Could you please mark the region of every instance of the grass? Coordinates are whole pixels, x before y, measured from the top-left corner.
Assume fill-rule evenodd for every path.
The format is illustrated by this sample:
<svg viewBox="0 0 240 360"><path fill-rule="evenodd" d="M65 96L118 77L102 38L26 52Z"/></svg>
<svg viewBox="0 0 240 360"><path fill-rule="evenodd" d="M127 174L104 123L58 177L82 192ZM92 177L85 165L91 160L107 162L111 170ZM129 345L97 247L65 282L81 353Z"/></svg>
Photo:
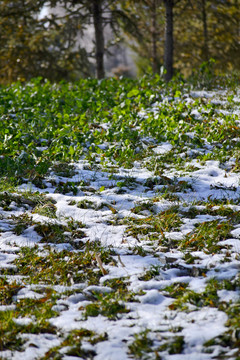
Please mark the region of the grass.
<svg viewBox="0 0 240 360"><path fill-rule="evenodd" d="M148 359L147 354L151 352L152 350L153 341L148 337L149 330L145 330L134 336L135 340L128 346L129 352L132 355L137 359Z"/></svg>
<svg viewBox="0 0 240 360"><path fill-rule="evenodd" d="M230 290L236 289L236 284L235 280L228 280L219 281L213 278L214 279L209 280L204 291L202 292L196 292L188 288L187 284L181 283L173 285L164 289L164 291L167 295L176 299L169 307L172 310L190 311L190 305L193 305L195 309L205 307L213 307L217 308L221 311L228 313L232 307L232 303L227 303L220 301L217 291L219 290L226 289ZM234 327L234 324L231 323L231 319L227 325ZM232 309L238 308L238 304L234 304Z"/></svg>
<svg viewBox="0 0 240 360"><path fill-rule="evenodd" d="M57 360L63 358L63 353L70 356L82 357L90 359L93 359L96 354L94 350L86 350L82 348L82 342L88 341L91 345L95 345L99 342L104 341L108 339L107 333L99 334L92 331L85 329L79 329L77 330L72 330L68 335L61 343L61 345L53 348L46 352L45 356L40 359L42 360L53 359ZM65 350L64 352L61 350Z"/></svg>
<svg viewBox="0 0 240 360"><path fill-rule="evenodd" d="M25 84L17 83L0 89L0 172L0 230L3 237L11 240L1 255L10 257L0 269L0 304L5 310L1 311L0 350L23 351L25 340L21 334L52 333L60 339L60 344L46 352L42 359L62 359L65 355L93 359L96 355L96 343L111 340L108 333L98 333L82 328L63 333L51 324L51 320L62 314L55 305L67 302L69 297L81 294L88 301L78 305L80 319L89 321L99 315L116 324L123 317L137 324L131 305L137 306L136 294L133 290L136 281L140 288L167 278L171 272L179 275L179 280L164 288L160 288L159 293L173 300L168 310L173 314L214 308L227 314L226 332L204 345L205 351L211 353L217 345L238 351L239 343L239 302L222 301L219 295L220 290L238 292L239 278L209 279L209 269L201 262L208 258L216 277L223 266L230 267L240 259L231 245L222 245L221 241L232 238L231 231L240 224L240 196L237 182L231 185L232 173L240 170L239 133L238 119L235 113L226 114L223 110L238 111L239 103L233 100L238 88L226 89L226 94L215 95L223 102L218 104L210 98L194 98L189 84L182 81L165 84L158 76L154 78L146 77L135 81L127 79L83 80L74 84L62 83L58 85L34 80ZM160 359L168 355L181 354L187 345L181 331L185 328L176 326L170 318L168 331L144 329L126 340L129 354L133 359ZM209 166L210 159L225 173L226 182L220 183L213 173L210 189L211 196L194 201L188 200L195 196L198 182L198 171ZM160 265L149 265L134 277L130 276L124 262L116 261L119 251L140 261L159 260ZM103 245L91 235L93 230L97 237L101 237L102 227L111 228L113 240L118 227L124 232L122 248L115 249ZM75 218L59 218L54 197L58 198L60 193ZM199 277L207 285L201 292L193 291L180 277ZM20 247L21 236L26 237L33 229L40 237L38 245L31 247ZM84 292L89 285L107 286L111 292ZM171 151L159 155L153 151L163 142L171 145ZM36 292L38 299L18 297L28 289ZM88 217L92 214L100 219L94 230ZM28 325L21 325L14 320L23 318L29 319ZM129 217L123 210L121 202L128 202ZM170 232L181 234L180 240L171 239ZM141 177L144 167L151 171L148 177ZM216 265L210 261L216 253L220 260ZM111 278L114 272L121 271L122 277ZM182 234L188 223L192 231ZM13 231L16 244L10 239ZM44 217L38 222L36 214ZM218 359L224 359L224 350ZM195 115L196 111L200 114L201 120ZM64 286L64 291L56 290Z"/></svg>
<svg viewBox="0 0 240 360"><path fill-rule="evenodd" d="M135 299L136 293L128 289L129 283L120 279L112 279L104 282L104 285L110 287L113 291L107 294L103 294L93 293L96 301L85 306L83 314L86 319L90 316L91 317L95 317L99 315L105 316L111 320L117 320L121 315L130 311L127 306L127 303L136 301Z"/></svg>
<svg viewBox="0 0 240 360"><path fill-rule="evenodd" d="M59 181L57 185L54 181L51 181L51 182L53 186L56 185L55 190L54 192L57 193L66 194L77 195L77 194L79 190L79 184L82 182L73 182L69 181L65 182Z"/></svg>
<svg viewBox="0 0 240 360"><path fill-rule="evenodd" d="M0 297L0 305L7 305L11 304L12 300L12 297L17 294L19 290L23 288L24 286L20 284L15 281L11 283L9 283L7 279L3 277L4 278L0 278L0 290L1 288Z"/></svg>
<svg viewBox="0 0 240 360"><path fill-rule="evenodd" d="M12 263L17 267L16 274L24 276L25 280L25 283L33 284L56 285L70 285L73 283L79 283L86 282L89 284L98 284L102 274L98 267L94 263L96 251L100 254L102 262L107 264L113 261L109 250L105 250L95 243L87 243L82 251L77 253L66 251L57 252L53 250L47 251L42 251L36 246L32 248L25 247L20 250L18 258ZM7 269L1 269L1 273L5 275L9 274Z"/></svg>
<svg viewBox="0 0 240 360"><path fill-rule="evenodd" d="M169 355L180 354L183 352L184 348L185 341L183 336L176 336L171 339L171 340L166 342L165 344L161 345L158 349L159 353L161 351L167 351Z"/></svg>
<svg viewBox="0 0 240 360"><path fill-rule="evenodd" d="M25 210L32 209L33 212L44 212L43 208L53 209L49 212L54 215L49 217L55 217L56 209L54 205L56 202L52 199L43 194L41 194L38 192L34 192L28 191L19 193L13 192L5 191L0 193L0 206L6 211L10 211L15 207L24 208Z"/></svg>
<svg viewBox="0 0 240 360"><path fill-rule="evenodd" d="M33 226L33 228L41 238L40 242L46 244L61 244L66 243L70 244L73 248L77 249L81 249L85 245L79 240L86 236L83 230L80 230L86 226L80 221L75 221L72 219L67 219L66 224L60 224L56 221L57 222L45 222L41 223L37 221L33 221L32 216L30 216L26 213L16 216L14 215L10 216L11 222L14 226L13 231L16 235L21 235L28 227ZM51 211L54 211L54 215L56 210L51 208L49 209L47 205L44 210L42 209L41 215L48 216L49 218L53 218Z"/></svg>
<svg viewBox="0 0 240 360"><path fill-rule="evenodd" d="M23 214L17 216L13 215L10 216L11 221L14 225L13 233L14 233L17 235L21 235L28 227L33 225L34 223L31 216L30 217L27 213L23 213Z"/></svg>
<svg viewBox="0 0 240 360"><path fill-rule="evenodd" d="M79 207L81 209L96 209L97 207L97 206L93 201L89 200L85 199L87 200L82 200L77 203L77 207Z"/></svg>
<svg viewBox="0 0 240 360"><path fill-rule="evenodd" d="M84 232L80 229L75 226L76 227L71 228L71 226L54 223L42 223L44 224L39 224L35 225L34 230L42 237L41 242L46 243L59 244L68 242L73 248L77 248L78 244L73 240L83 238L86 236Z"/></svg>
<svg viewBox="0 0 240 360"><path fill-rule="evenodd" d="M76 173L75 169L73 165L68 163L69 162L57 162L53 164L52 164L51 168L48 170L54 172L55 175L62 177L69 177L69 178L73 177Z"/></svg>
<svg viewBox="0 0 240 360"><path fill-rule="evenodd" d="M238 359L239 353L240 342L239 337L239 314L240 304L239 300L235 302L230 301L230 302L223 301L218 303L218 307L220 311L226 312L228 319L225 325L228 330L219 336L208 341L203 345L206 347L206 351L213 351L214 345L218 345L229 348L233 349L234 356ZM209 284L210 288L221 289L234 290L239 289L239 284L240 278L238 274L235 278L230 281L225 280L221 282L217 281L213 279ZM225 358L223 353L220 359Z"/></svg>
<svg viewBox="0 0 240 360"><path fill-rule="evenodd" d="M154 278L157 278L160 274L160 266L151 266L148 271L147 269L144 274L139 276L139 280L146 281L148 281Z"/></svg>
<svg viewBox="0 0 240 360"><path fill-rule="evenodd" d="M124 220L124 224L127 224L127 228L125 234L127 236L131 236L135 238L140 242L144 240L148 242L153 245L158 245L169 246L169 240L165 237L164 233L167 232L174 231L179 229L182 223L181 218L178 213L178 206L173 206L166 210L156 215L152 215L142 218L129 218ZM146 210L146 204L142 204L137 207L138 208ZM147 204L148 209L154 205ZM136 212L136 206L133 211Z"/></svg>
<svg viewBox="0 0 240 360"><path fill-rule="evenodd" d="M127 221L131 221L133 224L140 225L147 224L149 223L152 228L157 231L158 229L162 228L167 231L174 230L172 229L176 229L182 224L181 220L178 216L177 211L178 213L178 207L176 206L172 206L172 207L156 215L152 216L146 217L143 219L138 219L132 218ZM153 202L152 204L147 202L147 207L152 206L153 206ZM142 204L145 210L146 204Z"/></svg>
<svg viewBox="0 0 240 360"><path fill-rule="evenodd" d="M103 297L101 295L99 298L98 296L98 301L87 305L86 306L84 310L83 315L86 319L89 317L96 317L99 315L105 316L111 320L116 320L118 319L120 314L127 313L130 311L127 309L125 304L121 303L117 300L113 299L111 296L107 296Z"/></svg>
<svg viewBox="0 0 240 360"><path fill-rule="evenodd" d="M13 311L3 311L5 312L1 312L1 317L0 338L0 351L9 350L13 351L16 350L18 351L21 350L24 343L20 336L21 331L23 327L15 323L13 319L15 315Z"/></svg>
<svg viewBox="0 0 240 360"><path fill-rule="evenodd" d="M230 232L233 228L229 222L222 221L216 220L205 222L198 224L195 230L185 237L185 239L181 241L180 248L183 250L188 250L195 251L204 250L204 252L213 254L220 252L222 247L218 243L221 241L226 239L230 236Z"/></svg>
<svg viewBox="0 0 240 360"><path fill-rule="evenodd" d="M14 302L16 306L14 310L1 311L0 343L0 351L9 350L15 351L13 350L23 351L22 347L26 341L21 336L21 334L38 334L42 333L55 334L57 333L57 329L49 323L49 319L59 315L51 309L54 304L55 304L56 298L52 290L48 288L45 295L40 300L28 299L28 298L19 300ZM20 325L14 319L23 318L26 317L30 319L30 323L27 325ZM13 284L11 287L11 294L8 295L7 299L17 293L16 287L13 293Z"/></svg>

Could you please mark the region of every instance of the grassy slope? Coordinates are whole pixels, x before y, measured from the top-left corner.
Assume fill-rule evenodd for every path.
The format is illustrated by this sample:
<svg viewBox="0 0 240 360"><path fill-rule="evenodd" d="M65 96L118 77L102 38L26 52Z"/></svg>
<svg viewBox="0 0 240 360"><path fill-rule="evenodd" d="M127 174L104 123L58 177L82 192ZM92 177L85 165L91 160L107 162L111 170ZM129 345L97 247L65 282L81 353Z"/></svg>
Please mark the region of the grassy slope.
<svg viewBox="0 0 240 360"><path fill-rule="evenodd" d="M192 90L180 81L167 86L157 77L153 79L144 78L138 81L109 79L101 82L90 80L74 84L53 85L36 80L25 85L17 84L0 89L0 170L2 175L0 185L1 226L2 236L9 230L16 241L31 228L40 242L32 247L11 246L5 252L14 256L1 270L0 299L1 305L15 305L1 312L1 323L0 350L20 351L24 348L25 338L20 334L54 334L57 346L51 348L46 355L40 354L39 358L62 359L61 349L66 347L66 353L73 356L94 358L96 344L107 340L109 334L82 329L60 334L58 328L49 320L59 316L59 300L82 293L82 287L71 288L71 284L99 285L103 276L121 261L114 247L104 247L100 241L84 241L88 235L88 225L71 217L62 219L59 214L55 197L43 193L50 187L55 194L69 195L68 206L100 213L105 209L110 212L106 225L125 226L125 244L134 239L133 246L126 246L128 254L136 254L140 256L165 254L165 265L161 268L157 266L150 267L137 276L141 284L153 280L158 281L161 271L178 270L188 276L208 280L202 292L193 291L186 282L178 281L162 289L160 293L173 300L168 310L176 314L200 310L206 307L214 308L225 313L228 319L225 333L206 343L204 351L213 352L217 345L220 350L219 359L233 348L236 355L239 345L239 302L224 302L218 292L224 290L237 292L239 288L239 277L234 275L220 281L208 276L210 269L201 263L200 254L205 254L210 258L219 255L219 260L211 266L211 271L222 269L220 264L239 264L239 254L230 246L222 245L239 223L239 186L230 188L222 184L215 184L212 188L219 196L193 200L189 196L197 192L191 175L210 160L217 161L228 176L239 173L240 162L239 121L239 95L234 87L221 91L209 99L209 93L187 95ZM101 284L114 290L86 296L87 304L80 309L82 320L100 315L115 321L129 313L138 296L144 295L144 284L138 292L132 291L129 277L108 280ZM162 340L158 342L148 328L128 341L128 351L135 359L158 358L173 354L182 353L185 344L182 326L171 327L171 335L161 332ZM131 215L126 217L118 216L119 210L113 201L100 203L95 201L113 188L117 197L126 194L133 195L135 190L141 189L145 199L131 204ZM96 187L96 182L77 177L78 169L75 164L79 159L86 160L82 171L103 172L112 183ZM136 167L144 167L151 171L151 176L143 181L135 177L119 175L119 167L131 170L134 163ZM179 232L185 218L196 221L190 233L174 242L165 235L170 232ZM34 286L40 298L16 297L20 292ZM153 150L161 143L171 144L171 150L159 156ZM82 341L88 342L93 346L92 350L85 350L80 346ZM54 252L54 245L69 244L61 252ZM199 216L212 215L211 221L198 222ZM169 207L160 211L155 209L166 201ZM65 291L61 294L54 285L65 285ZM86 199L78 201L79 189L86 195ZM20 192L16 187L25 185L28 191ZM36 215L45 216L44 221L38 221ZM31 320L16 323L15 318Z"/></svg>

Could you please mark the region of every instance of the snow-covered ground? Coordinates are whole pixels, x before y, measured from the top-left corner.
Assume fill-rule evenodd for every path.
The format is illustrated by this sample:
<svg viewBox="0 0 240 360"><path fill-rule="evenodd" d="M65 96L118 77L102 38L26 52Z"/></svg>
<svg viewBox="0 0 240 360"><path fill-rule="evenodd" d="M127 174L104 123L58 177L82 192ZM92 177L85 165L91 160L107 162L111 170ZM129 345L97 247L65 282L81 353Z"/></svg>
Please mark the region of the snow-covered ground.
<svg viewBox="0 0 240 360"><path fill-rule="evenodd" d="M6 270L4 277L10 283L20 286L9 301L0 306L0 318L8 311L13 311L22 298L47 302L45 289L52 287L56 298L52 306L53 316L48 316L48 321L57 331L19 331L16 336L26 340L22 346L11 350L11 344L0 347L0 358L5 359L23 360L44 359L59 359L70 360L79 359L110 360L144 359L183 360L238 359L239 325L229 324L229 319L233 317L230 307L235 309L237 319L237 305L239 310L240 222L231 219L240 219L240 197L239 172L233 170L237 160L233 158L223 164L216 158L201 162L196 159L196 154L213 152L216 145L207 143L204 149L186 146L178 156L186 160L185 166L179 169L174 161L158 174L147 166L151 159L159 159L174 151L171 142L156 143L149 138L142 141L149 150L146 157L134 163L131 169L118 168L114 174L100 167L94 168L84 158L73 164L74 175L70 177L59 176L53 173L45 180L46 188L41 190L31 184L24 184L19 187L18 194L39 192L54 200L56 208L56 218L51 219L32 210L31 204L24 207L12 201L7 210L0 208L0 250L1 268ZM112 261L105 263L99 247L98 254L93 251L92 258L94 269L102 272L98 284L90 284L86 281L75 281L73 275L69 274L70 281L66 284L48 284L43 280L31 282L31 274L17 271L19 265L17 261L21 247L33 248L40 257L51 251L75 253L83 251L73 245L80 241L83 245L98 241L104 249L110 249ZM35 224L65 224L70 219L82 223L84 235L79 240L76 236L73 242L48 240L42 243L42 236L36 231ZM23 315L16 313L15 324L26 325L38 322L37 316L28 311ZM193 92L185 101L190 103L197 97L216 102L219 98L215 92ZM14 231L17 216L27 212L32 218L32 222L19 232ZM103 338L95 341L84 335L65 341L68 335L79 329L86 329ZM56 192L56 184L77 182L77 194ZM125 311L116 311L114 316L104 311L104 296L111 305L116 299ZM209 230L229 226L229 231L215 242L214 237L208 244ZM118 280L127 286L123 296L108 280ZM86 308L99 302L98 313L86 315ZM193 116L202 121L201 111L193 108ZM159 108L156 103L150 110L156 114ZM195 133L188 133L189 140L195 137ZM148 113L145 109L141 113L142 119Z"/></svg>

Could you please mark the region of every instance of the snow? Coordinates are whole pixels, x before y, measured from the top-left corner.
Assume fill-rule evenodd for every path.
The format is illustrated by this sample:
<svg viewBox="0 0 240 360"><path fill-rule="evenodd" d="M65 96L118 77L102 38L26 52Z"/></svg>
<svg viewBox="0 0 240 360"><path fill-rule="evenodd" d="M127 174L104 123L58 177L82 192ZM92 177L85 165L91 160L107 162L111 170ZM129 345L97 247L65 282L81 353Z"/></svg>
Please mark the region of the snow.
<svg viewBox="0 0 240 360"><path fill-rule="evenodd" d="M240 228L236 228L236 229L231 231L231 235L236 238L240 238Z"/></svg>
<svg viewBox="0 0 240 360"><path fill-rule="evenodd" d="M153 149L154 153L158 154L158 155L162 154L161 155L166 153L170 151L171 151L172 147L173 146L169 143L167 142L165 143L160 144L162 145L157 146L154 148Z"/></svg>
<svg viewBox="0 0 240 360"><path fill-rule="evenodd" d="M219 290L218 291L218 295L220 299L220 301L227 302L237 302L239 300L240 296L240 291L234 292L236 291Z"/></svg>

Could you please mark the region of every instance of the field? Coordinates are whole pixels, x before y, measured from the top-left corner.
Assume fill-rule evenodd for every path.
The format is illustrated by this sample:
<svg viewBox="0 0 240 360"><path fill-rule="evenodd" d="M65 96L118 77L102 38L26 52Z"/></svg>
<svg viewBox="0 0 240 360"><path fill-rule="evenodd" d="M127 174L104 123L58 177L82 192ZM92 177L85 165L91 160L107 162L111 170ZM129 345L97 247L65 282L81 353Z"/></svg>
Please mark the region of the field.
<svg viewBox="0 0 240 360"><path fill-rule="evenodd" d="M240 360L240 275L240 88L230 83L210 89L190 85L180 80L167 84L157 77L134 80L126 79L86 80L75 83L52 84L39 78L25 84L17 83L0 89L0 328L0 359L29 360L72 360L76 359L113 360L137 359L150 360Z"/></svg>

